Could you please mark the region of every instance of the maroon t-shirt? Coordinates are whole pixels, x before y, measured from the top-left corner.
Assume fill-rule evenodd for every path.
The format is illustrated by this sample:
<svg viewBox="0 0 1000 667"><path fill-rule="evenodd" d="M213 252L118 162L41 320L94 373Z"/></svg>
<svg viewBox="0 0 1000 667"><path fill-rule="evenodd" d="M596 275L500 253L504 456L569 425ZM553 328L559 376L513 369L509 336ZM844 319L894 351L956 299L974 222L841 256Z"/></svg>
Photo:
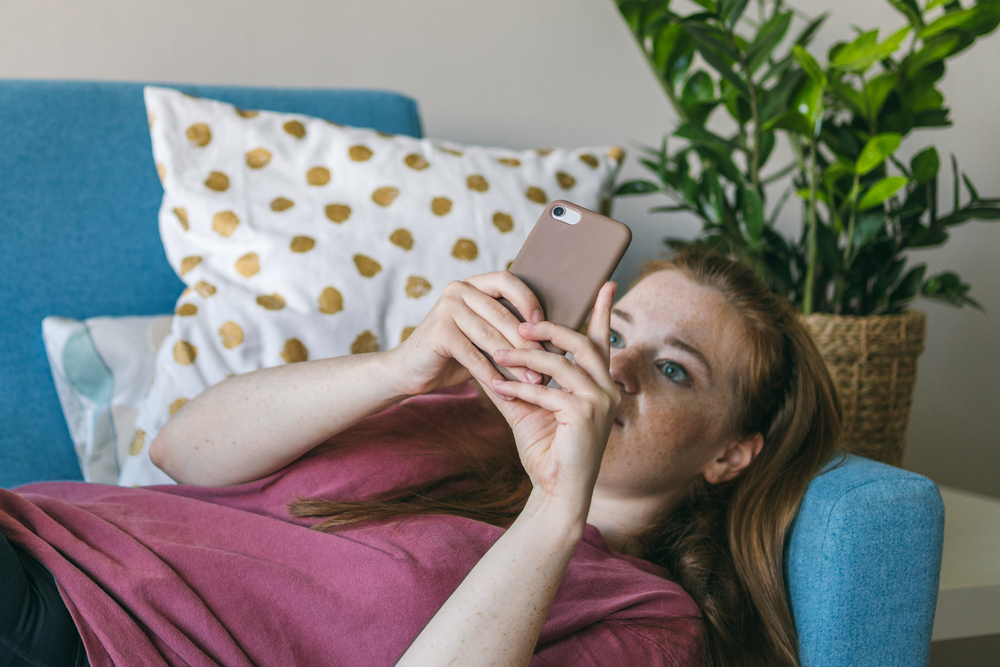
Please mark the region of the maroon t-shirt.
<svg viewBox="0 0 1000 667"><path fill-rule="evenodd" d="M227 488L164 486L133 489L72 482L42 483L0 492L0 531L51 570L82 636L93 667L116 665L391 666L504 530L485 523L451 516L418 516L406 520L369 522L323 533L306 528L315 520L290 518L286 504L298 496L357 501L389 489L436 477L451 466L452 456L425 444L450 437L498 443L506 439L502 428L468 385L411 399L366 420L282 470L254 482ZM610 552L598 529L588 525L567 571L537 645L532 665L689 665L702 628L698 610L692 599L660 569L645 561Z"/></svg>

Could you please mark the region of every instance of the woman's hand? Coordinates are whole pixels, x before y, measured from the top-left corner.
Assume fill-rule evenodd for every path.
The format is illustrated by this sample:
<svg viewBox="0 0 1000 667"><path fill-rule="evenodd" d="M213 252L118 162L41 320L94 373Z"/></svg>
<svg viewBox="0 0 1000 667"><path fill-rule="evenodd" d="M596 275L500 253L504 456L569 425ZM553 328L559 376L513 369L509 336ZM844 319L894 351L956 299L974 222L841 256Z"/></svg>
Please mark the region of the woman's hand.
<svg viewBox="0 0 1000 667"><path fill-rule="evenodd" d="M465 382L474 377L484 387L491 386L494 378L503 378L481 351L525 347L541 350L540 344L519 334L519 320L496 299L504 297L531 320L540 321L543 314L537 298L526 284L507 270L470 277L464 281L453 281L446 286L441 296L428 314L405 341L391 352L394 375L403 394L416 395ZM517 378L529 383L540 382L540 376L514 364L505 364Z"/></svg>
<svg viewBox="0 0 1000 667"><path fill-rule="evenodd" d="M610 282L602 287L594 306L587 335L550 322L527 322L519 325L518 332L527 341L548 341L573 355L573 359L538 348L497 349L493 356L501 365L523 367L553 378L560 388L506 381L501 378L483 387L512 427L522 462L533 483L536 492L574 511L582 511L585 519L603 455L621 400L618 388L610 375L610 316L616 285Z"/></svg>

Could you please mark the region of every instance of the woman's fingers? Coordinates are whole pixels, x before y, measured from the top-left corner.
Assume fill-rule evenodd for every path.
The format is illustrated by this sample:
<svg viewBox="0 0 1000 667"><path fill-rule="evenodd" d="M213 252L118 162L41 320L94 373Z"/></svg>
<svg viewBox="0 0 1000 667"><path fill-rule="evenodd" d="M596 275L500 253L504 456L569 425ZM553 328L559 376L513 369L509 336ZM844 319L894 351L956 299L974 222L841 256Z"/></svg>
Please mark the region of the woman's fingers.
<svg viewBox="0 0 1000 667"><path fill-rule="evenodd" d="M520 278L508 271L499 271L470 277L466 281L482 293L495 299L504 298L510 302L527 321L537 322L542 320L543 316L540 304L536 296L532 291Z"/></svg>
<svg viewBox="0 0 1000 667"><path fill-rule="evenodd" d="M552 353L542 350L512 349L514 350L497 349L493 355L495 360L506 367L511 366L524 367L546 376L553 377L560 387L574 393L583 394L588 394L601 389L600 383L595 381L584 369L563 355Z"/></svg>
<svg viewBox="0 0 1000 667"><path fill-rule="evenodd" d="M520 330L524 337L542 341L546 340L573 355L573 362L602 387L607 392L613 392L615 385L610 375L609 361L604 356L604 351L589 337L565 327L544 321L539 323L521 323ZM538 372L544 372L533 364L527 364ZM556 379L562 387L562 380ZM516 359L511 363L515 363L521 359ZM552 355L557 358L561 355Z"/></svg>
<svg viewBox="0 0 1000 667"><path fill-rule="evenodd" d="M587 332L587 336L594 344L600 352L606 363L610 365L610 314L617 288L617 283L608 280L602 287L593 307Z"/></svg>

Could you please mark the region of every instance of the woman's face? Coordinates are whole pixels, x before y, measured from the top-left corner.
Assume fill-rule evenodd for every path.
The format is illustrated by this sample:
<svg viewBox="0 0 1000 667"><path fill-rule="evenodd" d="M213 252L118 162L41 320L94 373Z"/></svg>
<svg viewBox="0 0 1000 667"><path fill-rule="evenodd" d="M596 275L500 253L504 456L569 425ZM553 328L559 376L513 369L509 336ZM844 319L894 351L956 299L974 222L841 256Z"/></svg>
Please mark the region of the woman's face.
<svg viewBox="0 0 1000 667"><path fill-rule="evenodd" d="M692 482L701 475L731 439L727 430L732 402L732 378L742 346L741 329L736 315L717 291L697 284L678 270L666 270L650 274L620 299L611 314L611 374L623 397L616 422L611 433L598 479L598 489L602 494L620 497L662 497L668 503L680 498Z"/></svg>

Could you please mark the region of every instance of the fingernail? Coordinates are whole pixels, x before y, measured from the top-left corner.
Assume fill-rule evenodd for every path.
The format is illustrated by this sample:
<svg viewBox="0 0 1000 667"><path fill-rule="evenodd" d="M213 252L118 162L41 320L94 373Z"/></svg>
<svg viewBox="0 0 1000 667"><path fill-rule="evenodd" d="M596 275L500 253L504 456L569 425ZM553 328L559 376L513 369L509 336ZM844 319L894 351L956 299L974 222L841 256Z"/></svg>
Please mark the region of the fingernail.
<svg viewBox="0 0 1000 667"><path fill-rule="evenodd" d="M508 351L505 349L498 349L493 354L494 358L506 355Z"/></svg>
<svg viewBox="0 0 1000 667"><path fill-rule="evenodd" d="M527 322L522 322L519 326L523 326L526 330L530 330L533 327L535 323L534 322L526 321Z"/></svg>
<svg viewBox="0 0 1000 667"><path fill-rule="evenodd" d="M536 372L532 370L528 369L525 374L530 383L535 384L539 383L543 377Z"/></svg>
<svg viewBox="0 0 1000 667"><path fill-rule="evenodd" d="M539 309L535 309L531 315L531 321L534 323L541 322L543 318L543 312Z"/></svg>

